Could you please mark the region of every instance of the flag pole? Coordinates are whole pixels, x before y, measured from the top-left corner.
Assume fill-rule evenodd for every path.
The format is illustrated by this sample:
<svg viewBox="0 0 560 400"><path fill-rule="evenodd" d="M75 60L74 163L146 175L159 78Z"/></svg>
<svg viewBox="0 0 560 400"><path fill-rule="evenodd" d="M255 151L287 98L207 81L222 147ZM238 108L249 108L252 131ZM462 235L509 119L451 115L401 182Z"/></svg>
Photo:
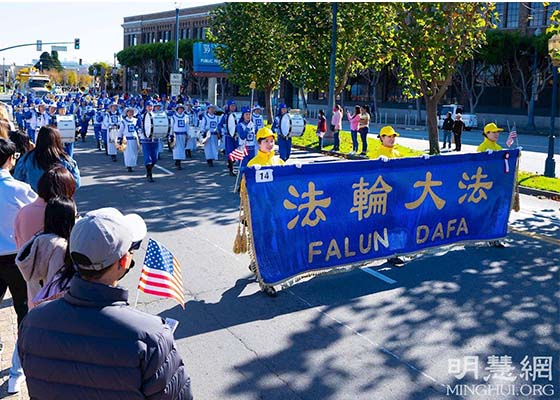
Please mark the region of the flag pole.
<svg viewBox="0 0 560 400"><path fill-rule="evenodd" d="M137 306L139 295L139 289L137 286L137 291L135 300L134 304L134 308L138 307Z"/></svg>

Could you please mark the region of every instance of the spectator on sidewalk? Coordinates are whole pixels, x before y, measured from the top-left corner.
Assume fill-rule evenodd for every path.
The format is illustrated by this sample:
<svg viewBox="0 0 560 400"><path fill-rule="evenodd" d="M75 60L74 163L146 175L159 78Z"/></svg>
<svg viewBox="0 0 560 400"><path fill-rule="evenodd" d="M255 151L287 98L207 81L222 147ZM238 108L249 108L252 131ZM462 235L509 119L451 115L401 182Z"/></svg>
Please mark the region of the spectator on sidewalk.
<svg viewBox="0 0 560 400"><path fill-rule="evenodd" d="M358 127L359 132L362 143L362 152L359 154L363 156L367 155L368 146L367 141L367 136L369 132L370 117L369 110L369 106L365 105L360 108L360 117Z"/></svg>
<svg viewBox="0 0 560 400"><path fill-rule="evenodd" d="M32 301L45 283L50 281L63 266L72 264L68 247L70 233L75 223L76 211L76 205L72 199L56 197L49 200L46 206L44 220L44 228L42 232L34 236L21 246L16 258L16 262L27 284L28 304L30 310L32 307Z"/></svg>
<svg viewBox="0 0 560 400"><path fill-rule="evenodd" d="M38 182L38 197L34 202L23 207L17 214L14 224L14 236L18 249L36 234L43 231L46 205L53 197L60 197L73 199L76 188L75 180L70 172L62 166L57 165L42 175Z"/></svg>
<svg viewBox="0 0 560 400"><path fill-rule="evenodd" d="M350 130L352 142L352 150L349 154L356 154L358 151L358 127L360 119L360 106L355 106L354 112L351 116L347 110L347 118L350 123Z"/></svg>
<svg viewBox="0 0 560 400"><path fill-rule="evenodd" d="M164 399L192 399L190 381L170 330L162 318L150 315L128 306L128 291L118 285L118 281L134 266L133 254L146 234L146 225L140 216L132 214L124 216L115 208L105 208L90 212L77 222L70 235L70 253L78 274L72 279L69 290L59 299L43 303L31 310L22 324L18 345L30 397L36 399Z"/></svg>
<svg viewBox="0 0 560 400"><path fill-rule="evenodd" d="M452 128L455 145L455 147L454 151L461 151L461 136L464 130L465 126L464 122L462 120L462 116L459 112L455 117Z"/></svg>
<svg viewBox="0 0 560 400"><path fill-rule="evenodd" d="M76 182L76 187L80 187L80 175L77 163L64 150L61 140L60 134L57 128L49 125L41 128L37 136L37 141L35 149L25 154L16 167L14 174L14 178L30 184L34 191L38 191L38 182L43 173L47 171L56 165L62 165L72 173Z"/></svg>
<svg viewBox="0 0 560 400"><path fill-rule="evenodd" d="M453 124L454 122L452 118L452 114L451 112L447 112L445 119L444 118L442 126L443 134L443 147L441 148L445 149L447 145L450 150L451 148L451 141Z"/></svg>
<svg viewBox="0 0 560 400"><path fill-rule="evenodd" d="M342 108L339 104L335 104L333 111L333 114L331 120L331 130L333 133L334 144L333 145L333 151L340 151L340 131L342 128Z"/></svg>
<svg viewBox="0 0 560 400"><path fill-rule="evenodd" d="M323 147L323 138L326 133L327 129L327 121L326 119L324 110L320 109L318 112L318 122L317 127L316 134L318 138L319 147L320 151Z"/></svg>
<svg viewBox="0 0 560 400"><path fill-rule="evenodd" d="M33 202L38 197L30 186L13 178L9 172L15 164L18 156L15 144L0 137L0 208L2 212L2 223L0 227L0 289L9 288L12 296L14 309L17 315L18 327L28 312L27 301L27 291L25 281L15 262L17 247L14 237L14 221L19 210L24 206ZM17 354L17 349L14 350L9 376L8 393L17 393L25 378Z"/></svg>

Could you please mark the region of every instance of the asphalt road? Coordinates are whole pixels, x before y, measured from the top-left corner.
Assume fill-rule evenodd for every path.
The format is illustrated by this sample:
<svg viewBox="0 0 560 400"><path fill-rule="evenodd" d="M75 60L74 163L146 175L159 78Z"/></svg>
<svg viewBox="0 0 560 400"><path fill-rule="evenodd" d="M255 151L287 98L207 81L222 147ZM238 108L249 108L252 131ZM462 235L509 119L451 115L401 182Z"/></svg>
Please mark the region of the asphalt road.
<svg viewBox="0 0 560 400"><path fill-rule="evenodd" d="M165 153L160 165L167 170L156 170L154 183L145 182L143 168L127 174L120 155L116 164L94 149L90 135L87 142L76 144L76 158L80 167L83 185L77 193L79 211L83 212L103 206L117 207L126 213L137 212L145 218L150 236L165 244L181 262L187 301L184 310L172 301L139 294L138 308L154 314L177 319L181 322L175 334L178 346L190 374L196 399L356 399L407 400L467 398L474 399L559 398L560 333L559 329L560 203L521 196L522 211L511 216L512 233L507 237L505 250L484 244L457 245L419 255L400 269L379 261L374 268L316 278L281 291L275 299L264 295L248 270L249 257L231 253L238 213L238 196L232 193L234 178L228 177L223 159L213 168L207 167L200 150L184 166L185 170L174 172L170 153ZM552 357L552 381L542 378L527 381L519 377L524 356ZM516 381L484 380L490 356L510 356ZM461 385L483 385L508 384L531 395L487 396L480 394L460 396ZM478 356L479 377L468 372L461 380L450 374L449 363L470 360ZM136 287L146 243L136 255L137 267L122 282L130 291L130 300L133 305L137 292ZM297 151L293 162L315 162L320 156ZM535 395L536 384L546 387L551 396ZM372 271L379 272L384 279L371 275Z"/></svg>

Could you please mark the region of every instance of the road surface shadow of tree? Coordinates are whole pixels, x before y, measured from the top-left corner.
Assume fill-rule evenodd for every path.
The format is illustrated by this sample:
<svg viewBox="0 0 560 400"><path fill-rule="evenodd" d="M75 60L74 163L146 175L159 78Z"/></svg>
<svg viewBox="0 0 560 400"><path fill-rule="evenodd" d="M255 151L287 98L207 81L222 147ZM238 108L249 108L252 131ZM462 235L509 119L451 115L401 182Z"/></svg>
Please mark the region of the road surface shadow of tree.
<svg viewBox="0 0 560 400"><path fill-rule="evenodd" d="M163 316L179 317L187 322L176 332L178 338L186 338L309 309L317 310L316 317L285 339L287 346L272 354L262 349L251 349L258 355L247 362L232 362L232 369L242 378L230 387L224 397L276 399L388 399L411 400L459 398L455 385L511 384L493 377L487 383L483 377L490 375L487 358L494 355L511 357L516 390L525 384L553 384L558 392L560 338L558 296L560 248L556 245L512 233L506 249L481 246L458 247L443 254L421 256L402 268L388 270L383 273L398 282L394 286L369 277L360 271L317 278L282 291L277 298L272 299L260 294L238 297L250 280L241 279L213 305L196 299L187 303L181 316L177 307L163 312ZM552 357L553 381L538 379L534 382L522 379L522 358L540 356ZM478 357L478 379L468 372L463 379L456 379L448 370L449 360ZM271 334L263 324L253 324L255 335L265 337ZM478 393L472 399L496 398ZM530 220L524 227L529 230L534 228ZM316 365L318 354L323 354L320 365ZM342 345L350 340L354 346Z"/></svg>
<svg viewBox="0 0 560 400"><path fill-rule="evenodd" d="M167 232L177 229L177 224L194 227L203 219L218 225L229 225L236 222L239 199L238 195L233 193L235 178L228 176L223 155L213 168L208 167L204 159L204 152L196 151L193 158L183 162L183 170L176 172L170 152L164 152L158 165L174 172L173 176L154 168L154 183L147 182L141 155L138 160L139 164L131 174L127 172L122 160L122 154L119 153L117 162L112 162L103 152L96 152L89 149L82 151L78 151L76 156L82 175L82 182L88 182L75 193L80 213L103 207L115 207L125 213L134 212L139 213L146 221L150 232ZM100 190L106 191L103 196L103 203L99 202ZM92 184L91 178L96 179Z"/></svg>

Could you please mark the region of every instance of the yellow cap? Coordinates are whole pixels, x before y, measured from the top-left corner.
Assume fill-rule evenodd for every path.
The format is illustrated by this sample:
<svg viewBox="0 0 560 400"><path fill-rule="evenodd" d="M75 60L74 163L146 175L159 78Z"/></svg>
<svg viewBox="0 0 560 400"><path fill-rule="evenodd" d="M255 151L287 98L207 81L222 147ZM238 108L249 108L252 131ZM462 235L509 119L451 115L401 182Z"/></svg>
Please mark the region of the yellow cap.
<svg viewBox="0 0 560 400"><path fill-rule="evenodd" d="M270 137L272 136L275 140L277 137L277 135L273 133L271 129L267 127L264 127L259 129L256 136L256 140L262 139L265 138Z"/></svg>
<svg viewBox="0 0 560 400"><path fill-rule="evenodd" d="M485 125L484 129L484 133L500 132L504 130L502 128L498 128L496 124L494 123L489 123Z"/></svg>
<svg viewBox="0 0 560 400"><path fill-rule="evenodd" d="M380 136L400 136L400 134L395 131L392 126L386 126L382 128L381 129L379 135Z"/></svg>

